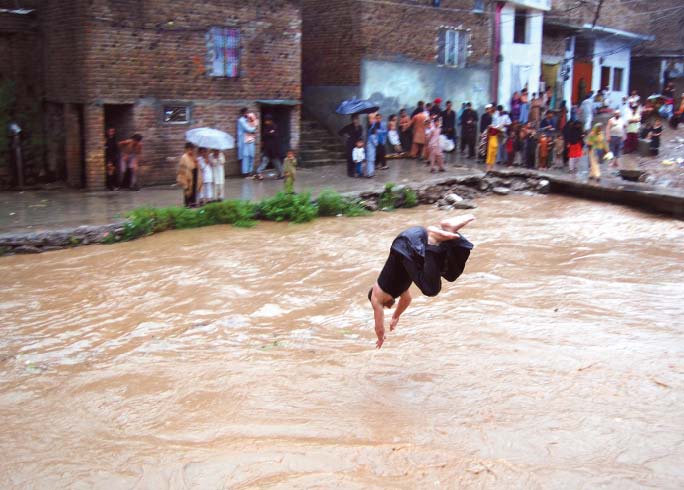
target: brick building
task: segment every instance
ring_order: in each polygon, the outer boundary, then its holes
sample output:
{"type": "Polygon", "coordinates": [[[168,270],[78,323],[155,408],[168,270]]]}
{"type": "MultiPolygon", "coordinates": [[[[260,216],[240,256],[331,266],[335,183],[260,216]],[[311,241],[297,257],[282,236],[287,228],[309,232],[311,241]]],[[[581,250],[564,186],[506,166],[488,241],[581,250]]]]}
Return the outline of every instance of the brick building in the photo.
{"type": "Polygon", "coordinates": [[[402,107],[413,108],[418,100],[429,100],[436,97],[449,98],[459,104],[469,99],[479,108],[491,100],[490,78],[492,34],[488,3],[483,0],[443,0],[438,7],[430,0],[396,0],[388,1],[366,0],[303,0],[303,92],[305,109],[332,130],[347,122],[347,118],[334,115],[335,106],[342,100],[354,97],[369,98],[379,104],[384,113],[396,112],[402,107]]]}
{"type": "MultiPolygon", "coordinates": [[[[139,132],[144,138],[144,150],[141,162],[141,183],[145,185],[173,182],[186,131],[195,127],[211,126],[235,134],[235,124],[239,108],[246,106],[262,115],[271,114],[283,133],[282,148],[298,146],[301,93],[301,14],[298,0],[271,0],[247,3],[230,0],[210,0],[202,2],[179,2],[172,0],[43,0],[37,8],[44,53],[43,72],[47,145],[46,166],[63,169],[62,175],[71,186],[98,189],[104,187],[103,137],[106,127],[116,127],[121,138],[139,132]]],[[[227,175],[240,173],[233,149],[228,156],[227,175]]]]}

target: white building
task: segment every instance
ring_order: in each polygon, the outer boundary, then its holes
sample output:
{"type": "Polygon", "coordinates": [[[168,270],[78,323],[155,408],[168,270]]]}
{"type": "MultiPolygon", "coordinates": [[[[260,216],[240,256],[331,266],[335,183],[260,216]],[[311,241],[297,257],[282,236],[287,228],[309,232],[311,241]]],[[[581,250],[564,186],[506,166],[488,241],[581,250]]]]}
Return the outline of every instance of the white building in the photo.
{"type": "MultiPolygon", "coordinates": [[[[556,82],[558,86],[557,97],[569,101],[576,105],[580,103],[582,97],[590,91],[594,93],[605,88],[609,96],[608,105],[612,107],[619,107],[623,97],[629,96],[629,85],[631,65],[631,49],[638,43],[655,39],[654,37],[611,28],[586,24],[579,26],[555,23],[551,20],[545,20],[545,41],[547,29],[556,32],[564,32],[566,36],[565,53],[559,65],[563,68],[557,71],[558,76],[556,82]]],[[[554,60],[544,59],[545,64],[554,60]]]]}
{"type": "Polygon", "coordinates": [[[551,0],[516,0],[498,4],[495,8],[494,24],[496,36],[494,48],[498,51],[495,55],[496,65],[493,76],[493,91],[492,96],[501,104],[508,107],[513,93],[527,87],[530,94],[539,92],[539,86],[541,71],[542,38],[543,30],[544,12],[551,10],[551,0]]]}

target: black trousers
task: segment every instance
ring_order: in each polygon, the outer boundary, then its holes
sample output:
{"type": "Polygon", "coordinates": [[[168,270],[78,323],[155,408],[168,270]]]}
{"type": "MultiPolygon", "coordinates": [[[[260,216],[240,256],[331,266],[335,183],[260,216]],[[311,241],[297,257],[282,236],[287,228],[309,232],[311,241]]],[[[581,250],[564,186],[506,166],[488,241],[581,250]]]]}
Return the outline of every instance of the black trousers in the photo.
{"type": "Polygon", "coordinates": [[[375,162],[377,167],[381,167],[386,166],[386,145],[384,144],[378,144],[376,148],[376,162],[375,162]]]}
{"type": "Polygon", "coordinates": [[[352,155],[354,147],[355,146],[347,146],[346,150],[347,168],[347,173],[348,177],[354,177],[355,175],[355,163],[353,162],[352,155]]]}
{"type": "Polygon", "coordinates": [[[475,134],[470,135],[463,133],[461,139],[460,150],[462,154],[467,146],[468,148],[468,157],[472,159],[475,155],[475,145],[476,139],[475,134]]]}
{"type": "Polygon", "coordinates": [[[415,283],[424,295],[432,297],[436,296],[441,290],[441,276],[444,260],[444,251],[438,246],[427,245],[424,262],[421,266],[398,252],[391,251],[389,256],[377,281],[381,289],[392,297],[396,298],[409,289],[411,283],[415,283]]]}

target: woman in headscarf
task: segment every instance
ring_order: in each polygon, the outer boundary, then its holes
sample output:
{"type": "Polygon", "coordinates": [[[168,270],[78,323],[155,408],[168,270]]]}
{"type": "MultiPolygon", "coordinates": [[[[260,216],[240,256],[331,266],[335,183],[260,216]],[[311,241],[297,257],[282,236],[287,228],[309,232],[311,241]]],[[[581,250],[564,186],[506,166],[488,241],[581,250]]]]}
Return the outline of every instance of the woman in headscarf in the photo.
{"type": "Polygon", "coordinates": [[[608,146],[602,128],[602,124],[596,123],[586,140],[588,151],[590,164],[591,166],[589,180],[594,179],[598,182],[601,176],[599,162],[599,151],[606,152],[608,151],[608,146]]]}

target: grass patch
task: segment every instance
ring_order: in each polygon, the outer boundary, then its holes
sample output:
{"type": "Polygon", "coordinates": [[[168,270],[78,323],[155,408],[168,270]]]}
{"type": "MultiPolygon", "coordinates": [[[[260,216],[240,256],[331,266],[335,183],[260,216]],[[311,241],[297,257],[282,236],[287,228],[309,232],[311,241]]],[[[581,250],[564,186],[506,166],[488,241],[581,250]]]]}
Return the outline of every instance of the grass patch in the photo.
{"type": "Polygon", "coordinates": [[[297,223],[302,223],[311,221],[318,216],[318,206],[311,201],[311,194],[307,192],[299,194],[291,193],[287,193],[280,191],[275,196],[263,200],[258,206],[258,216],[266,220],[279,222],[286,221],[297,223]]]}
{"type": "Polygon", "coordinates": [[[345,197],[333,190],[325,189],[319,195],[317,199],[318,211],[318,216],[335,216],[342,215],[350,217],[362,216],[370,213],[356,200],[345,197]]]}
{"type": "MultiPolygon", "coordinates": [[[[330,189],[325,189],[319,195],[316,201],[312,201],[310,192],[296,194],[281,192],[258,203],[240,200],[230,200],[209,204],[201,208],[193,209],[178,207],[153,208],[149,207],[138,208],[126,214],[127,221],[123,226],[123,231],[118,233],[110,232],[102,242],[111,244],[126,241],[173,229],[185,229],[222,224],[229,224],[239,227],[250,227],[255,225],[257,219],[279,222],[303,223],[312,221],[319,216],[335,216],[342,215],[351,217],[368,215],[370,212],[363,207],[358,199],[345,197],[330,189]]],[[[409,188],[405,188],[398,192],[394,189],[394,184],[387,183],[378,203],[381,209],[391,210],[398,206],[411,207],[418,205],[416,193],[409,188]]]]}

